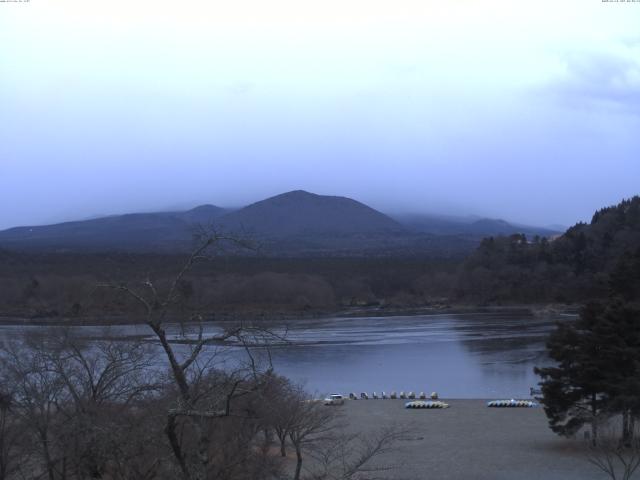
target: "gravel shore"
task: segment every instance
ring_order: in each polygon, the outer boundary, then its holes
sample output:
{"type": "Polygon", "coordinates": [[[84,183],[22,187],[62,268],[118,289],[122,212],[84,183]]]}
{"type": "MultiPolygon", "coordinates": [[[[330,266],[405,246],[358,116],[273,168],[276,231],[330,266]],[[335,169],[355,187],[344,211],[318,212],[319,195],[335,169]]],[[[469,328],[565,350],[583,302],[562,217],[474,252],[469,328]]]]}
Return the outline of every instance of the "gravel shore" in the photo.
{"type": "Polygon", "coordinates": [[[344,406],[326,408],[340,408],[344,414],[343,421],[348,424],[348,430],[370,435],[380,428],[393,425],[407,426],[408,438],[398,442],[396,451],[380,459],[379,463],[394,468],[384,474],[387,478],[408,480],[435,479],[520,480],[586,480],[607,478],[587,461],[584,441],[564,439],[549,430],[543,408],[487,408],[485,400],[443,400],[451,405],[449,409],[411,410],[404,408],[405,400],[358,400],[346,402],[344,406]]]}

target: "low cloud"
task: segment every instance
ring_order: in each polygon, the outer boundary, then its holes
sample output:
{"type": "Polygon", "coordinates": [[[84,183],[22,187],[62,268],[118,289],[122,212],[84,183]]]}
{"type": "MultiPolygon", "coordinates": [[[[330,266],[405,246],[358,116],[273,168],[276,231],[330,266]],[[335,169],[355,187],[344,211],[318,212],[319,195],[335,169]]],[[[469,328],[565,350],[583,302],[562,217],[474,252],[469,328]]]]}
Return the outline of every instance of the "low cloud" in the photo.
{"type": "Polygon", "coordinates": [[[601,108],[619,112],[640,115],[640,38],[638,39],[628,39],[620,43],[614,52],[569,53],[563,56],[562,61],[565,67],[565,74],[548,87],[557,99],[566,103],[573,107],[586,109],[601,108]]]}

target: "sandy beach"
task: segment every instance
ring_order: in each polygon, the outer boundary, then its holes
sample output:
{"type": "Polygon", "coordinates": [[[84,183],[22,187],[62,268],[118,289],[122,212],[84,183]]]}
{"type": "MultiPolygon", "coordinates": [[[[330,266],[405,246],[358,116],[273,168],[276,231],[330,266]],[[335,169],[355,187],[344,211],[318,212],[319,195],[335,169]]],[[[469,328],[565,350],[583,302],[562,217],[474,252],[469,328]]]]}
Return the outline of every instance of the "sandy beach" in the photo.
{"type": "Polygon", "coordinates": [[[583,441],[558,437],[548,427],[543,408],[486,408],[486,400],[443,400],[450,404],[450,408],[441,410],[409,410],[404,408],[405,400],[358,400],[346,402],[342,407],[326,407],[342,409],[349,429],[367,434],[385,426],[402,425],[411,431],[407,439],[399,441],[397,450],[381,459],[380,463],[394,468],[385,474],[386,478],[409,480],[429,479],[530,480],[606,479],[604,475],[588,462],[583,441]]]}

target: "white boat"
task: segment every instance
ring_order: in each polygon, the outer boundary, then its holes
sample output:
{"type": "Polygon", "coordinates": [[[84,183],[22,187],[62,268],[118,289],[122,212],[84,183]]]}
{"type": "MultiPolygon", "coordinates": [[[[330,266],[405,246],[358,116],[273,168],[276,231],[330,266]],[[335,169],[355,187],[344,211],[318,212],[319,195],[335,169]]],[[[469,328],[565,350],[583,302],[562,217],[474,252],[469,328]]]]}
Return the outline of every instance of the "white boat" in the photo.
{"type": "Polygon", "coordinates": [[[531,408],[539,406],[536,402],[528,400],[523,400],[509,399],[507,400],[497,400],[489,401],[487,404],[488,407],[501,408],[531,408]]]}

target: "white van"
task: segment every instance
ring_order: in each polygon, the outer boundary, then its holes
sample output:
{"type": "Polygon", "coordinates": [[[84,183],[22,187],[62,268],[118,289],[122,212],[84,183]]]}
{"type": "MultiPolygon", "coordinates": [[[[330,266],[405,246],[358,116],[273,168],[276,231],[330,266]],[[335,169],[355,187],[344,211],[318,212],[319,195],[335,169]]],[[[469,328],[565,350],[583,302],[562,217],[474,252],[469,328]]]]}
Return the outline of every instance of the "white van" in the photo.
{"type": "Polygon", "coordinates": [[[324,401],[324,405],[343,405],[344,403],[344,399],[342,395],[338,394],[332,394],[325,398],[324,401]]]}

